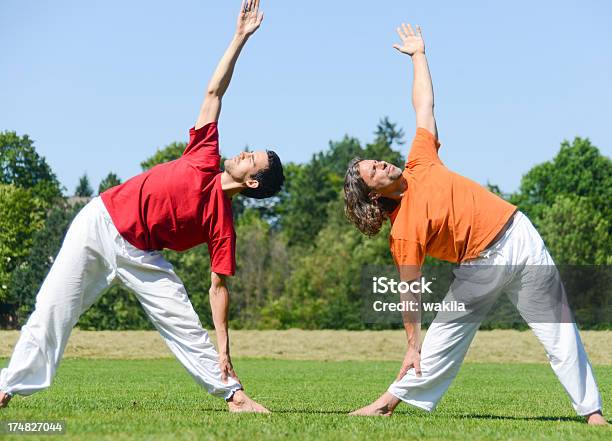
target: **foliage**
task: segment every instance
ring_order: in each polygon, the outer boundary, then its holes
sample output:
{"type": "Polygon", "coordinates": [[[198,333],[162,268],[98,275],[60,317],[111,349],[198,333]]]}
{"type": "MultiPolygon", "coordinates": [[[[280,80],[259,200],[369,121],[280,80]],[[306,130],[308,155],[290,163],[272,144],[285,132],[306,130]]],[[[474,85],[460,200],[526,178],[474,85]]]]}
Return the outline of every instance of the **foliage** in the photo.
{"type": "Polygon", "coordinates": [[[612,216],[612,161],[607,157],[601,154],[597,148],[587,139],[576,137],[571,145],[568,141],[563,141],[559,153],[551,160],[533,167],[522,179],[519,192],[512,197],[512,201],[533,219],[540,219],[546,207],[553,206],[558,195],[572,195],[589,198],[594,209],[602,214],[604,218],[609,220],[612,216]]]}
{"type": "Polygon", "coordinates": [[[145,171],[155,166],[156,165],[174,160],[178,158],[182,155],[186,148],[187,144],[183,142],[174,142],[163,148],[156,151],[155,154],[145,160],[140,164],[142,169],[145,171]]]}
{"type": "Polygon", "coordinates": [[[96,302],[80,318],[77,326],[81,329],[86,330],[127,330],[154,329],[133,293],[117,282],[104,292],[96,302]]]}
{"type": "MultiPolygon", "coordinates": [[[[354,157],[375,158],[401,165],[407,152],[395,150],[403,144],[404,133],[386,118],[379,122],[373,142],[365,145],[350,136],[330,142],[327,149],[316,154],[305,164],[285,163],[286,185],[278,197],[263,201],[255,201],[238,196],[232,199],[237,237],[237,273],[229,282],[232,299],[230,308],[231,326],[237,328],[283,329],[294,327],[308,328],[359,329],[386,326],[365,324],[361,314],[361,278],[366,265],[393,265],[388,246],[389,223],[375,238],[366,238],[347,222],[343,213],[343,180],[347,164],[354,157]]],[[[576,138],[573,143],[563,142],[559,153],[550,161],[536,166],[524,176],[518,193],[507,195],[496,185],[487,183],[491,191],[517,204],[537,226],[557,264],[598,265],[605,269],[612,261],[612,205],[612,162],[586,139],[576,138]]],[[[22,188],[13,183],[0,187],[0,282],[9,288],[0,292],[0,300],[19,306],[19,317],[22,323],[32,308],[36,293],[60,246],[67,227],[78,209],[57,200],[49,212],[49,202],[37,193],[36,186],[22,188]]],[[[79,326],[85,329],[138,329],[151,327],[134,295],[120,285],[114,285],[81,318],[79,326]]],[[[210,284],[210,266],[207,246],[203,245],[183,253],[164,251],[164,255],[184,282],[192,303],[204,326],[212,327],[208,292],[210,284]]],[[[584,301],[575,313],[583,327],[610,326],[606,316],[610,301],[600,283],[583,287],[584,301]]],[[[144,170],[181,156],[185,143],[172,143],[141,163],[144,170]]],[[[488,329],[500,326],[500,317],[507,313],[506,304],[483,323],[488,329]]],[[[100,185],[99,192],[120,181],[113,172],[100,185]]],[[[425,263],[443,268],[450,265],[428,257],[425,263]]],[[[4,172],[3,176],[13,176],[15,182],[36,182],[14,178],[24,173],[4,172]]],[[[3,159],[2,164],[11,163],[12,170],[18,170],[19,161],[3,159]]],[[[32,147],[28,161],[35,163],[36,156],[32,147]]],[[[48,178],[55,179],[49,169],[48,178]]],[[[20,142],[29,142],[26,135],[20,142]]]]}
{"type": "Polygon", "coordinates": [[[111,188],[121,184],[121,179],[114,173],[113,172],[109,172],[109,173],[100,183],[98,189],[98,194],[101,194],[107,190],[111,188]]]}
{"type": "Polygon", "coordinates": [[[609,264],[612,260],[612,223],[612,161],[591,144],[589,140],[576,137],[572,144],[564,140],[559,152],[552,160],[533,167],[522,179],[519,192],[511,196],[510,200],[526,213],[538,228],[556,263],[586,264],[609,264]]]}
{"type": "Polygon", "coordinates": [[[39,155],[34,148],[33,141],[26,135],[20,137],[13,131],[0,132],[0,184],[10,184],[21,188],[32,189],[39,199],[49,205],[57,198],[61,196],[61,191],[59,182],[44,158],[39,155]]]}
{"type": "Polygon", "coordinates": [[[79,197],[89,198],[89,197],[93,196],[93,190],[90,184],[87,174],[84,174],[79,180],[79,182],[75,190],[74,196],[79,197]]]}
{"type": "Polygon", "coordinates": [[[610,233],[610,217],[606,218],[603,213],[594,207],[590,197],[559,194],[551,206],[545,207],[539,220],[539,231],[546,239],[547,246],[552,255],[556,257],[556,264],[581,264],[612,265],[612,237],[610,233]]]}
{"type": "Polygon", "coordinates": [[[9,295],[10,278],[13,271],[27,256],[32,245],[34,233],[42,227],[44,220],[44,201],[34,196],[32,189],[25,189],[12,185],[0,184],[0,303],[14,303],[15,299],[9,295]]]}
{"type": "Polygon", "coordinates": [[[347,165],[354,157],[374,158],[396,164],[402,165],[402,154],[393,149],[393,143],[401,142],[403,132],[385,118],[377,126],[375,142],[362,147],[357,139],[346,136],[339,142],[330,142],[328,151],[315,154],[309,163],[302,165],[289,164],[285,167],[286,183],[282,193],[278,210],[281,220],[281,227],[287,236],[290,246],[310,247],[318,232],[322,230],[327,222],[328,204],[337,199],[338,194],[342,191],[347,165]]]}

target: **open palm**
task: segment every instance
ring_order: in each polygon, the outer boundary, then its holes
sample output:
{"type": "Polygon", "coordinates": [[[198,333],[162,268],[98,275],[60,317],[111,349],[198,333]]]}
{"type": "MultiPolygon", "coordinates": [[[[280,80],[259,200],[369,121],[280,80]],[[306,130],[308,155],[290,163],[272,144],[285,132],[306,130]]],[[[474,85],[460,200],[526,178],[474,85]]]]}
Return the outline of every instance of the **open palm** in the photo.
{"type": "Polygon", "coordinates": [[[259,6],[260,0],[243,0],[240,13],[237,20],[237,34],[250,36],[259,28],[263,20],[264,15],[263,12],[259,12],[259,6]]]}
{"type": "Polygon", "coordinates": [[[397,32],[401,40],[401,44],[394,44],[393,47],[401,52],[411,56],[417,53],[425,53],[425,47],[420,26],[416,27],[417,31],[415,34],[410,24],[403,24],[397,28],[397,32]]]}

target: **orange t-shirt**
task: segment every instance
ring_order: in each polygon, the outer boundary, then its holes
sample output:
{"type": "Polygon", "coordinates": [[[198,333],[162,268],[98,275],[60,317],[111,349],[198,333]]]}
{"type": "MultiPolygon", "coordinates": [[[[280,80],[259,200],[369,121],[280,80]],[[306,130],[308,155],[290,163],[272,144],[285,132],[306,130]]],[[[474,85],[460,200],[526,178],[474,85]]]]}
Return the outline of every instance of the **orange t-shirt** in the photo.
{"type": "Polygon", "coordinates": [[[423,128],[418,128],[407,161],[403,175],[407,181],[408,185],[398,207],[391,215],[392,227],[390,237],[390,245],[393,258],[400,269],[401,279],[406,280],[417,278],[426,255],[456,263],[475,258],[484,250],[501,230],[515,212],[517,208],[475,182],[457,174],[445,167],[438,156],[440,144],[433,134],[423,128]]]}

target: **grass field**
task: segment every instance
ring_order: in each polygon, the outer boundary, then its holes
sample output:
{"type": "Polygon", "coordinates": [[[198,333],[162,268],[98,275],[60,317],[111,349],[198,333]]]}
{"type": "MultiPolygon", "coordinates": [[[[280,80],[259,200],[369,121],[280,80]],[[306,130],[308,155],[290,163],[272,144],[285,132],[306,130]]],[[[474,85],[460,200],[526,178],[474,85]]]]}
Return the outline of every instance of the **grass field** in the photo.
{"type": "MultiPolygon", "coordinates": [[[[280,331],[231,330],[232,353],[234,358],[270,358],[288,360],[356,361],[382,360],[395,361],[403,359],[406,341],[404,331],[337,331],[333,330],[311,331],[293,329],[280,331]]],[[[156,331],[111,331],[93,332],[74,330],[71,336],[65,354],[65,358],[140,359],[155,359],[173,356],[156,331]]],[[[544,351],[532,332],[511,330],[478,331],[466,358],[466,362],[509,363],[547,363],[544,351]]],[[[612,331],[581,331],[581,336],[592,364],[612,365],[612,331]]],[[[18,331],[0,331],[0,357],[10,357],[19,335],[18,331]]],[[[213,330],[210,334],[215,341],[215,334],[213,330]]]]}
{"type": "MultiPolygon", "coordinates": [[[[223,401],[210,397],[197,386],[174,360],[140,360],[65,360],[52,389],[25,399],[16,399],[1,414],[2,420],[65,420],[67,425],[66,434],[59,436],[64,440],[89,439],[124,440],[137,439],[174,440],[227,439],[382,440],[417,438],[429,440],[446,439],[452,440],[471,439],[610,440],[612,429],[589,427],[576,418],[567,398],[550,370],[540,364],[466,364],[436,412],[431,415],[402,405],[392,418],[363,418],[346,416],[346,412],[364,404],[385,389],[398,364],[391,362],[326,362],[271,360],[238,360],[236,366],[250,393],[274,412],[271,416],[227,414],[223,401]]],[[[612,366],[597,369],[604,396],[611,394],[612,366]]],[[[23,439],[23,435],[6,437],[6,439],[23,439]]]]}
{"type": "MultiPolygon", "coordinates": [[[[235,415],[227,413],[225,403],[206,394],[173,358],[137,360],[67,358],[61,365],[56,381],[50,389],[27,398],[16,397],[9,408],[0,410],[0,420],[64,420],[68,426],[64,435],[38,437],[42,439],[83,440],[103,439],[110,440],[150,439],[155,440],[247,439],[254,440],[397,440],[402,439],[437,440],[612,440],[612,429],[589,427],[576,417],[568,399],[548,366],[541,363],[466,363],[436,411],[431,415],[402,404],[392,418],[363,418],[346,416],[347,412],[368,403],[386,388],[399,367],[399,361],[340,361],[237,358],[234,364],[249,393],[273,411],[272,415],[235,415]]],[[[610,408],[612,389],[612,365],[605,363],[594,366],[604,400],[604,408],[610,408]]],[[[0,436],[7,440],[24,439],[23,435],[0,436]]],[[[7,360],[0,358],[0,365],[4,366],[7,360]]]]}

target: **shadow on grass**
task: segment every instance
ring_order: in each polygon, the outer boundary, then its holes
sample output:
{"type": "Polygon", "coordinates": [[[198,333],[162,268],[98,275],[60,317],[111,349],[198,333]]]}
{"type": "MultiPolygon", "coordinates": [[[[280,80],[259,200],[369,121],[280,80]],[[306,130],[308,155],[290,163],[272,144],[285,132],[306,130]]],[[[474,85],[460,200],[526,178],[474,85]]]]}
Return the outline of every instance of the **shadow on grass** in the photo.
{"type": "MultiPolygon", "coordinates": [[[[468,414],[464,415],[438,415],[443,418],[454,419],[506,420],[513,421],[551,421],[572,422],[585,423],[584,418],[579,416],[523,416],[511,416],[488,414],[468,414]]],[[[295,414],[328,415],[347,415],[355,409],[345,410],[323,410],[301,409],[293,408],[295,409],[270,409],[271,414],[295,414]]],[[[435,415],[427,414],[418,414],[408,411],[394,412],[394,417],[429,417],[435,415]]],[[[227,409],[213,408],[203,408],[202,411],[207,412],[229,413],[227,409]]]]}
{"type": "MultiPolygon", "coordinates": [[[[336,414],[340,415],[344,414],[348,415],[353,410],[323,410],[301,409],[281,409],[277,410],[273,409],[269,409],[272,414],[336,414]]],[[[200,408],[201,411],[208,412],[226,413],[230,413],[227,409],[215,408],[200,408]]],[[[254,414],[252,413],[246,413],[249,414],[254,414]]]]}
{"type": "Polygon", "coordinates": [[[531,417],[525,416],[526,417],[516,416],[508,416],[488,414],[471,414],[458,417],[464,419],[479,419],[502,420],[525,421],[552,421],[575,422],[579,422],[584,423],[585,421],[584,417],[576,416],[569,417],[557,416],[535,416],[531,417]]]}

